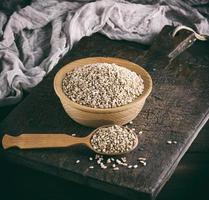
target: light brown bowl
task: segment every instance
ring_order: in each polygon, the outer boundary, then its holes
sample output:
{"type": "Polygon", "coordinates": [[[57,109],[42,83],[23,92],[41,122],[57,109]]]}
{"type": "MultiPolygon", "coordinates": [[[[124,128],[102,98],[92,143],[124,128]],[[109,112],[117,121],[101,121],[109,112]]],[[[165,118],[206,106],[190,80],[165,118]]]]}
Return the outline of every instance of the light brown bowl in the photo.
{"type": "Polygon", "coordinates": [[[138,65],[127,60],[117,58],[107,57],[91,57],[77,60],[70,63],[66,65],[58,71],[54,79],[54,87],[55,91],[61,102],[67,114],[74,120],[80,124],[91,127],[97,127],[110,124],[115,124],[122,125],[126,124],[134,119],[138,114],[141,110],[144,105],[146,99],[149,95],[152,89],[152,80],[150,76],[147,71],[138,65]],[[87,64],[98,63],[103,63],[101,62],[110,63],[110,64],[114,63],[120,66],[122,66],[141,75],[141,76],[144,81],[144,90],[141,96],[137,98],[132,102],[126,105],[114,108],[103,109],[97,108],[93,108],[81,105],[70,100],[64,93],[62,89],[62,81],[66,74],[68,72],[72,70],[77,67],[80,67],[87,64]]]}

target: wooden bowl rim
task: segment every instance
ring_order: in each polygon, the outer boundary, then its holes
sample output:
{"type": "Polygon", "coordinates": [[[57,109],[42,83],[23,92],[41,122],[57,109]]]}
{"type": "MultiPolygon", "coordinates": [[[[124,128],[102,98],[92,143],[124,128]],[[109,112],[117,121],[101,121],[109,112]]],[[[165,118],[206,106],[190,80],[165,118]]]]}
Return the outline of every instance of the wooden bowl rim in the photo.
{"type": "MultiPolygon", "coordinates": [[[[148,97],[152,90],[152,79],[148,72],[145,69],[138,65],[130,61],[124,59],[113,57],[88,57],[86,58],[78,59],[71,62],[62,67],[56,74],[54,78],[54,88],[55,92],[60,99],[63,104],[63,101],[67,104],[73,107],[83,111],[95,113],[106,113],[119,112],[130,108],[131,107],[135,106],[137,104],[141,101],[145,101],[147,97],[148,97]],[[123,62],[127,65],[131,65],[136,66],[138,67],[139,71],[143,72],[143,76],[146,77],[148,83],[147,85],[148,87],[144,89],[143,93],[132,102],[128,104],[119,107],[102,109],[103,108],[94,108],[82,105],[79,104],[70,100],[64,93],[62,89],[61,85],[63,78],[63,74],[65,74],[73,69],[69,70],[69,68],[73,65],[75,65],[82,66],[78,63],[82,63],[82,65],[85,65],[85,60],[87,64],[92,63],[103,62],[110,63],[114,63],[126,68],[130,70],[128,67],[118,64],[117,61],[122,62],[123,62]],[[95,61],[95,60],[100,60],[96,62],[95,61]]],[[[134,71],[138,74],[140,73],[136,71],[134,71]]]]}

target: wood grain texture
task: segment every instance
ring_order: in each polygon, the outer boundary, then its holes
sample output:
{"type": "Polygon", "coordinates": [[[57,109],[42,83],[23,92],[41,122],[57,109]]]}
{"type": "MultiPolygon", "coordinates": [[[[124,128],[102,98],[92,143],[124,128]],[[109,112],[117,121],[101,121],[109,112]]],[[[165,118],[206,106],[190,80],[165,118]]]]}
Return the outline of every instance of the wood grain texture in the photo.
{"type": "MultiPolygon", "coordinates": [[[[128,162],[134,162],[139,156],[147,157],[147,166],[138,168],[137,170],[129,170],[121,168],[119,172],[114,172],[110,169],[106,170],[101,170],[98,166],[93,170],[87,169],[90,164],[88,158],[92,153],[81,147],[77,147],[66,150],[36,150],[23,151],[16,149],[8,150],[4,155],[12,160],[33,168],[70,180],[125,197],[131,199],[136,199],[140,197],[147,198],[154,198],[173,172],[176,166],[187,149],[196,136],[208,117],[209,99],[209,77],[208,66],[198,64],[198,58],[208,55],[208,51],[205,52],[201,51],[201,55],[192,51],[188,51],[182,54],[174,64],[174,62],[167,66],[159,62],[157,66],[148,65],[147,69],[153,78],[153,94],[148,99],[140,115],[134,120],[132,127],[138,131],[143,130],[140,143],[139,148],[128,156],[128,162]],[[175,145],[168,145],[166,140],[175,140],[179,143],[175,145]],[[190,62],[193,59],[194,64],[194,54],[197,64],[191,65],[190,62]],[[74,164],[77,159],[81,160],[80,166],[74,164]],[[144,151],[140,151],[143,146],[144,151]]],[[[31,92],[29,96],[17,107],[13,111],[1,125],[1,132],[9,132],[15,134],[22,132],[53,131],[74,132],[81,136],[87,135],[92,129],[81,126],[70,119],[65,113],[54,93],[52,85],[54,75],[59,68],[70,61],[83,57],[94,56],[113,56],[125,58],[131,61],[140,63],[140,50],[131,43],[127,43],[111,41],[99,35],[95,35],[91,37],[83,39],[73,50],[41,84],[31,92]]],[[[158,43],[155,48],[159,47],[158,43]]]]}
{"type": "Polygon", "coordinates": [[[71,136],[67,134],[59,134],[55,133],[51,134],[50,133],[44,134],[38,133],[28,134],[30,133],[25,133],[17,136],[13,136],[6,134],[5,134],[2,140],[2,145],[4,149],[7,149],[13,147],[17,147],[20,149],[31,149],[50,148],[58,148],[69,147],[75,145],[81,144],[85,145],[93,150],[91,146],[90,141],[91,135],[89,135],[85,137],[77,137],[71,136]]]}

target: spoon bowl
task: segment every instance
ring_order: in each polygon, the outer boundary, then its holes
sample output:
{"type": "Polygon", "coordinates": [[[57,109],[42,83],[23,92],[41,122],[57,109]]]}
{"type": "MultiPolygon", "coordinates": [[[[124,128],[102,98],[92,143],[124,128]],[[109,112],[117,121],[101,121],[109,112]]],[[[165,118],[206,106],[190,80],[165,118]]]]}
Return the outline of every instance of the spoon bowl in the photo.
{"type": "MultiPolygon", "coordinates": [[[[12,136],[8,134],[5,134],[2,140],[2,145],[4,149],[7,149],[12,147],[16,147],[20,149],[31,149],[52,148],[60,148],[69,147],[75,145],[82,144],[86,146],[96,153],[99,154],[112,156],[115,155],[120,155],[128,153],[132,151],[137,147],[138,143],[138,138],[134,131],[131,132],[135,134],[135,139],[133,147],[128,151],[127,152],[115,153],[111,153],[101,152],[94,149],[91,142],[91,139],[98,129],[106,127],[110,127],[113,125],[106,125],[98,128],[93,131],[88,135],[84,137],[75,137],[67,134],[57,133],[50,134],[42,133],[35,133],[31,134],[27,133],[16,136],[12,136]]],[[[125,128],[129,130],[131,129],[125,128]]]]}
{"type": "MultiPolygon", "coordinates": [[[[87,137],[89,137],[88,140],[89,144],[86,144],[89,148],[95,152],[95,153],[104,155],[113,156],[121,155],[129,153],[135,149],[138,145],[138,138],[135,132],[132,131],[132,130],[126,127],[126,130],[127,128],[130,132],[131,130],[133,134],[134,132],[135,137],[134,145],[133,146],[129,151],[117,153],[107,153],[98,151],[95,149],[93,147],[91,143],[91,139],[93,136],[99,129],[104,128],[110,127],[113,125],[106,125],[99,127],[90,133],[87,137]],[[89,145],[91,146],[88,146],[89,145]]],[[[122,127],[124,126],[119,126],[122,127]]]]}

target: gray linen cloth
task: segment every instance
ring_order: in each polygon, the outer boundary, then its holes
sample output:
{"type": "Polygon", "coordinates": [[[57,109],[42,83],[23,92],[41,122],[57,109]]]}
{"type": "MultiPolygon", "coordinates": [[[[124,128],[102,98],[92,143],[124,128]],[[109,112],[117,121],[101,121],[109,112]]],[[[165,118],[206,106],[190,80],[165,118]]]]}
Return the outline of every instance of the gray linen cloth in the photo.
{"type": "Polygon", "coordinates": [[[13,13],[9,18],[2,12],[0,12],[0,102],[0,106],[16,103],[22,99],[23,90],[28,90],[38,84],[43,78],[73,46],[77,42],[84,36],[89,36],[95,32],[99,32],[112,39],[133,41],[145,44],[150,44],[155,36],[166,25],[173,25],[175,26],[183,24],[194,28],[203,34],[209,35],[209,23],[208,18],[199,12],[198,9],[193,9],[191,6],[179,1],[164,0],[160,0],[153,4],[132,3],[119,0],[102,0],[94,2],[76,2],[56,0],[36,0],[29,5],[13,13]]]}

